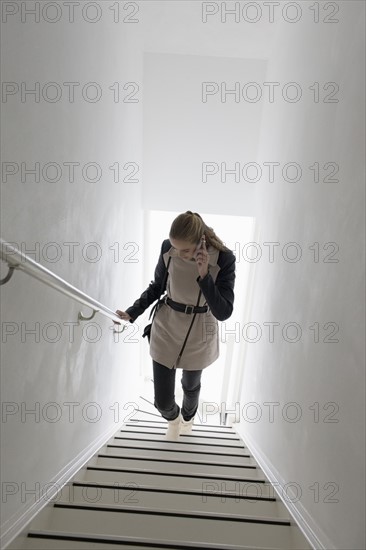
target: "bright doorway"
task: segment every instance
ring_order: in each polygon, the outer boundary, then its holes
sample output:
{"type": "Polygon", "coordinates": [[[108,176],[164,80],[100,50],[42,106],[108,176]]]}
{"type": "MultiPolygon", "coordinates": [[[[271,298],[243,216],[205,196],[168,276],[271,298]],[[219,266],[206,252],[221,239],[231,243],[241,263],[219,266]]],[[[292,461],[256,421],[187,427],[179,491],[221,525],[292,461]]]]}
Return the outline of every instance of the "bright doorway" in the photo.
{"type": "MultiPolygon", "coordinates": [[[[253,283],[255,267],[255,262],[251,255],[251,248],[250,243],[258,241],[256,221],[255,217],[247,217],[199,212],[207,225],[213,228],[218,237],[233,251],[236,257],[236,278],[234,291],[235,297],[233,313],[231,317],[225,321],[219,323],[219,334],[220,356],[214,363],[204,369],[201,380],[200,407],[201,414],[207,413],[205,421],[211,424],[211,418],[217,420],[219,411],[224,410],[229,411],[234,409],[238,398],[245,365],[245,355],[246,349],[242,334],[242,328],[249,318],[251,306],[251,290],[253,283]]],[[[144,280],[152,281],[159,256],[162,241],[168,238],[169,231],[172,221],[182,212],[146,210],[145,221],[144,250],[144,280]]],[[[149,347],[145,345],[142,352],[142,361],[141,370],[144,380],[151,383],[152,379],[152,360],[149,353],[149,347]]],[[[178,368],[176,380],[176,401],[180,405],[183,395],[181,385],[181,372],[178,368]]],[[[148,384],[150,401],[153,401],[153,391],[148,384]]]]}

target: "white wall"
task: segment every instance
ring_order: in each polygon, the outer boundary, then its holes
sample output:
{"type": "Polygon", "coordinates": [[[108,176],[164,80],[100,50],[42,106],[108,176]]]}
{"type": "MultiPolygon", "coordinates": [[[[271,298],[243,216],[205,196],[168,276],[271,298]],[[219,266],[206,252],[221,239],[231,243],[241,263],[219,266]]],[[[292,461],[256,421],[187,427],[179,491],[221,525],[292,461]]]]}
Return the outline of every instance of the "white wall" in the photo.
{"type": "Polygon", "coordinates": [[[312,103],[307,93],[306,108],[294,105],[266,105],[262,121],[259,157],[283,161],[296,160],[303,168],[304,178],[297,183],[278,183],[266,186],[262,207],[258,212],[262,241],[280,242],[274,264],[262,260],[257,266],[251,318],[262,326],[263,336],[249,347],[239,408],[250,402],[255,403],[246,416],[241,412],[242,432],[282,486],[292,481],[299,499],[288,493],[288,502],[294,497],[297,510],[325,548],[364,548],[365,466],[364,281],[364,72],[363,68],[364,46],[363,6],[351,2],[342,11],[342,23],[324,33],[319,29],[308,42],[306,29],[293,29],[279,34],[274,46],[276,54],[271,60],[266,77],[268,81],[294,80],[306,83],[336,82],[339,86],[338,103],[312,103]],[[309,168],[316,160],[321,164],[335,161],[339,166],[338,183],[314,182],[309,168]],[[280,252],[284,244],[293,241],[300,244],[303,256],[296,264],[284,261],[280,252]],[[298,343],[289,343],[280,335],[284,324],[297,322],[303,333],[298,343]],[[262,324],[267,321],[279,322],[274,343],[268,342],[268,330],[262,324]],[[334,242],[339,249],[334,256],[338,263],[326,263],[326,257],[334,250],[328,242],[334,242]],[[310,246],[317,242],[320,247],[320,260],[316,263],[310,246]],[[276,402],[274,421],[269,422],[269,406],[265,402],[276,402]],[[319,327],[319,341],[315,342],[314,330],[317,323],[319,327]],[[327,335],[338,340],[332,343],[326,341],[327,335]],[[292,401],[297,405],[288,408],[288,418],[285,410],[292,401]],[[289,420],[298,415],[298,422],[289,420]],[[333,327],[339,328],[332,337],[333,327]]]}
{"type": "MultiPolygon", "coordinates": [[[[2,161],[28,165],[53,163],[78,162],[82,166],[89,162],[98,163],[102,173],[98,182],[83,181],[80,169],[76,171],[75,181],[71,181],[65,168],[59,181],[51,183],[41,177],[38,183],[29,175],[23,183],[19,174],[2,181],[2,238],[32,250],[38,245],[42,254],[30,256],[67,281],[113,310],[128,308],[141,292],[142,282],[141,163],[142,127],[141,90],[138,103],[113,102],[108,87],[120,81],[122,95],[128,93],[122,87],[128,80],[142,84],[142,57],[139,47],[139,25],[108,24],[110,12],[104,10],[102,19],[93,25],[76,16],[75,24],[62,20],[54,25],[44,21],[23,23],[15,16],[2,25],[2,80],[8,82],[25,82],[30,89],[36,83],[57,82],[65,93],[64,82],[98,82],[104,94],[98,103],[88,103],[76,92],[76,101],[70,104],[65,96],[55,103],[29,98],[23,104],[18,93],[2,104],[3,126],[2,161]],[[122,181],[132,170],[123,168],[128,161],[140,165],[137,184],[122,181]],[[89,262],[97,248],[91,247],[82,254],[83,247],[92,241],[97,243],[101,256],[97,262],[89,262]],[[110,166],[118,162],[121,168],[121,182],[114,182],[110,166]],[[57,262],[48,261],[57,250],[46,245],[54,241],[62,255],[57,262]],[[77,243],[74,262],[69,259],[67,242],[77,243]]],[[[1,441],[2,447],[2,529],[4,540],[8,539],[35,508],[37,502],[46,503],[51,496],[51,483],[66,481],[77,461],[79,468],[96,445],[95,452],[131,412],[137,393],[139,345],[129,341],[129,331],[114,341],[112,321],[98,313],[90,323],[95,323],[95,330],[86,322],[74,328],[74,338],[70,338],[65,323],[76,322],[79,309],[87,316],[92,311],[21,272],[15,272],[11,280],[1,288],[3,341],[1,378],[3,409],[1,441]],[[39,409],[40,415],[20,416],[23,409],[39,409]],[[35,327],[39,322],[40,338],[23,332],[35,327]],[[69,407],[65,402],[76,402],[73,421],[69,407]],[[11,329],[17,331],[13,336],[4,333],[11,329]],[[42,496],[30,492],[38,487],[42,496]]],[[[7,273],[6,265],[2,261],[1,277],[7,273]]]]}

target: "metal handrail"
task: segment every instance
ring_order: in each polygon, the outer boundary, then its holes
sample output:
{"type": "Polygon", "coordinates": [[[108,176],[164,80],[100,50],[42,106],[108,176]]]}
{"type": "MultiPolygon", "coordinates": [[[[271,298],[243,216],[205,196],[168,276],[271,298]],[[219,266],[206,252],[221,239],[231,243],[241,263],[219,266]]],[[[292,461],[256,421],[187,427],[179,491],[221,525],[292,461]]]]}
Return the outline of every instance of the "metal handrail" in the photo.
{"type": "MultiPolygon", "coordinates": [[[[78,322],[92,319],[97,311],[113,320],[118,324],[121,324],[122,319],[113,311],[104,305],[78,289],[22,252],[17,248],[4,240],[0,238],[0,258],[8,263],[9,270],[6,276],[0,280],[0,285],[4,284],[9,281],[15,269],[21,270],[65,295],[70,297],[75,300],[92,308],[93,312],[91,316],[85,317],[80,310],[78,316],[78,322]]],[[[120,331],[113,330],[115,332],[122,332],[128,326],[127,322],[120,331]]]]}

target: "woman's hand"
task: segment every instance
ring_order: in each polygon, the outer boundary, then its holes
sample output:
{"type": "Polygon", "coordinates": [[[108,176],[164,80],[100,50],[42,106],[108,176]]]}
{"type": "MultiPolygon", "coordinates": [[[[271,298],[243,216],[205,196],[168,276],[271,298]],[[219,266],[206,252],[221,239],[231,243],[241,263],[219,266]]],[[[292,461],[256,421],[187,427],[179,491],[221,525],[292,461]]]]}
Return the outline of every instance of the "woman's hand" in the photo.
{"type": "Polygon", "coordinates": [[[209,256],[206,248],[206,244],[205,235],[203,235],[201,239],[201,241],[200,246],[196,249],[195,256],[197,266],[200,277],[203,278],[207,275],[208,271],[208,262],[209,256]]]}
{"type": "MultiPolygon", "coordinates": [[[[116,314],[122,318],[120,319],[126,320],[124,321],[128,321],[133,318],[127,313],[120,310],[116,310],[116,314]]],[[[116,324],[120,324],[116,321],[112,321],[116,324]]]]}

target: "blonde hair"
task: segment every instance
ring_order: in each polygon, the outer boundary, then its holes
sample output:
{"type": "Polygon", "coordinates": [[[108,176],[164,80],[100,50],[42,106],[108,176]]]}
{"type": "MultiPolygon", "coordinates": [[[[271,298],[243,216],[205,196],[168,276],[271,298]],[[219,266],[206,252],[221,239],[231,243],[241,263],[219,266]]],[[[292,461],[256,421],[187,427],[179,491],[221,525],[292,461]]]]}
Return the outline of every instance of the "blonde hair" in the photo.
{"type": "Polygon", "coordinates": [[[179,215],[173,221],[169,234],[169,239],[173,239],[185,241],[195,244],[199,243],[203,234],[206,236],[206,246],[212,245],[212,246],[221,251],[229,251],[230,249],[224,245],[223,241],[217,236],[212,228],[207,226],[202,218],[197,212],[187,211],[179,215]]]}

